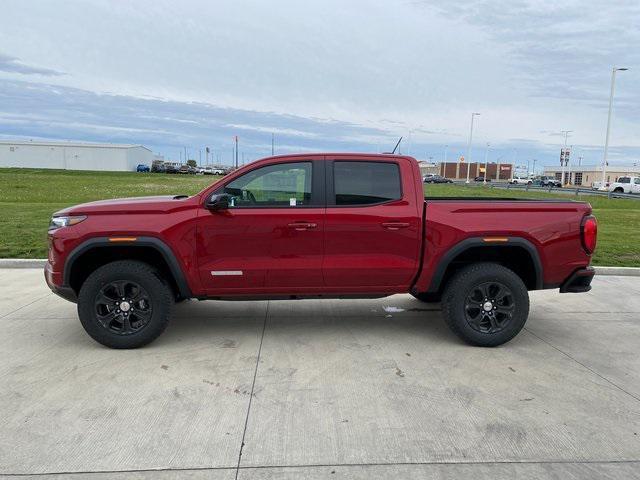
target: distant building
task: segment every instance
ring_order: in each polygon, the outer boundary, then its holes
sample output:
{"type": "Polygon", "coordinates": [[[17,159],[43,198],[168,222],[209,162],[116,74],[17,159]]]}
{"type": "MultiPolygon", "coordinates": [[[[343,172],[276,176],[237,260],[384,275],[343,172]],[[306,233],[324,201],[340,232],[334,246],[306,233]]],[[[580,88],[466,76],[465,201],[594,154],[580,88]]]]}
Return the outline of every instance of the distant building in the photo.
{"type": "MultiPolygon", "coordinates": [[[[485,175],[485,163],[480,163],[474,162],[470,163],[462,162],[444,162],[439,164],[439,170],[437,173],[447,178],[462,180],[467,178],[467,168],[469,168],[469,177],[472,181],[473,178],[485,175]]],[[[494,181],[500,180],[507,181],[512,178],[513,168],[512,164],[508,163],[501,163],[499,164],[490,162],[486,166],[486,170],[488,170],[487,179],[494,181]],[[499,178],[498,175],[498,167],[499,169],[499,178]]]]}
{"type": "Polygon", "coordinates": [[[0,141],[0,167],[43,168],[75,170],[130,171],[135,171],[137,165],[144,164],[150,167],[154,156],[151,150],[141,145],[87,143],[44,141],[0,141]]]}
{"type": "MultiPolygon", "coordinates": [[[[571,165],[565,168],[565,182],[572,185],[592,187],[593,182],[602,182],[602,166],[590,165],[571,165]]],[[[609,165],[606,170],[606,182],[615,182],[620,176],[636,175],[640,175],[640,166],[613,166],[609,165]]],[[[544,175],[554,177],[561,181],[562,171],[562,167],[558,166],[544,166],[544,175]]]]}
{"type": "Polygon", "coordinates": [[[431,162],[423,161],[418,161],[418,163],[422,176],[426,175],[427,174],[437,174],[440,172],[440,168],[439,164],[431,162]]]}

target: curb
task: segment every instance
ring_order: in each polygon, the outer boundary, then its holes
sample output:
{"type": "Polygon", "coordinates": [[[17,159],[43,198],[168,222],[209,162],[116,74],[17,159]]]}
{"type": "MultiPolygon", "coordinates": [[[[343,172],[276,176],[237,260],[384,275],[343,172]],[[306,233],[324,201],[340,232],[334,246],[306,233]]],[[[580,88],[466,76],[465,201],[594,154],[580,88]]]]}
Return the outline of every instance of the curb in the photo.
{"type": "MultiPolygon", "coordinates": [[[[47,259],[0,259],[0,269],[16,269],[39,268],[44,268],[47,259]]],[[[595,266],[596,275],[605,276],[640,276],[640,267],[625,267],[603,266],[595,266]]]]}
{"type": "Polygon", "coordinates": [[[47,259],[0,259],[0,269],[16,269],[39,268],[44,268],[47,259]]]}
{"type": "Polygon", "coordinates": [[[601,266],[595,266],[596,275],[609,276],[640,276],[640,267],[623,267],[601,266]]]}

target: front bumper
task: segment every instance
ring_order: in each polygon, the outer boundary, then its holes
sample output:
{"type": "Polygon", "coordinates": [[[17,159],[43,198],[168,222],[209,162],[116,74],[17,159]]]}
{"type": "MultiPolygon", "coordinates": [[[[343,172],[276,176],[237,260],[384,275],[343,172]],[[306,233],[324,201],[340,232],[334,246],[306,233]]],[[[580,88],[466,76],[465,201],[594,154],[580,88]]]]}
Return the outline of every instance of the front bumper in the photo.
{"type": "Polygon", "coordinates": [[[61,273],[56,272],[52,269],[51,265],[48,261],[45,265],[44,272],[45,281],[52,292],[64,299],[77,304],[77,296],[75,292],[71,287],[56,283],[60,281],[62,277],[61,273]]]}
{"type": "Polygon", "coordinates": [[[595,271],[593,267],[585,267],[587,268],[582,268],[575,271],[560,285],[560,293],[583,293],[591,290],[591,282],[595,274],[595,271]]]}

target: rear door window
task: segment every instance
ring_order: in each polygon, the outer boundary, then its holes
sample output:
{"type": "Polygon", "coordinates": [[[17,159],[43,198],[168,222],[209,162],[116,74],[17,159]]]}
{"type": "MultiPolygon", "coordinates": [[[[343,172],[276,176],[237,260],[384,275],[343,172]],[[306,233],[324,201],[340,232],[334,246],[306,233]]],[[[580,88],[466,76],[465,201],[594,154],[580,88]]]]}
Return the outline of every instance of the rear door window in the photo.
{"type": "Polygon", "coordinates": [[[336,161],[333,168],[334,174],[334,196],[335,205],[372,205],[402,199],[402,194],[399,168],[396,163],[388,162],[344,161],[336,161]]]}

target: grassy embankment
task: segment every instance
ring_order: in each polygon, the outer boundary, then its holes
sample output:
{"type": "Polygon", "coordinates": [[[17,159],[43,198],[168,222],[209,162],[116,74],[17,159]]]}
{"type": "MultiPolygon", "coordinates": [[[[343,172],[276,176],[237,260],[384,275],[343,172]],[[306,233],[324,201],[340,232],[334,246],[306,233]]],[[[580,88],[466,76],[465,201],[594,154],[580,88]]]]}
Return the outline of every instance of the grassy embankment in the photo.
{"type": "MultiPolygon", "coordinates": [[[[154,174],[119,172],[86,172],[28,169],[0,169],[0,258],[46,258],[46,230],[52,213],[67,206],[100,199],[167,194],[194,194],[219,178],[208,176],[154,174]]],[[[581,196],[579,200],[590,201],[599,222],[599,241],[594,263],[598,265],[640,266],[640,201],[632,200],[609,199],[595,196],[581,196]]],[[[477,196],[544,198],[573,198],[560,194],[494,189],[487,187],[468,187],[457,185],[427,185],[424,190],[428,196],[477,196]]]]}

